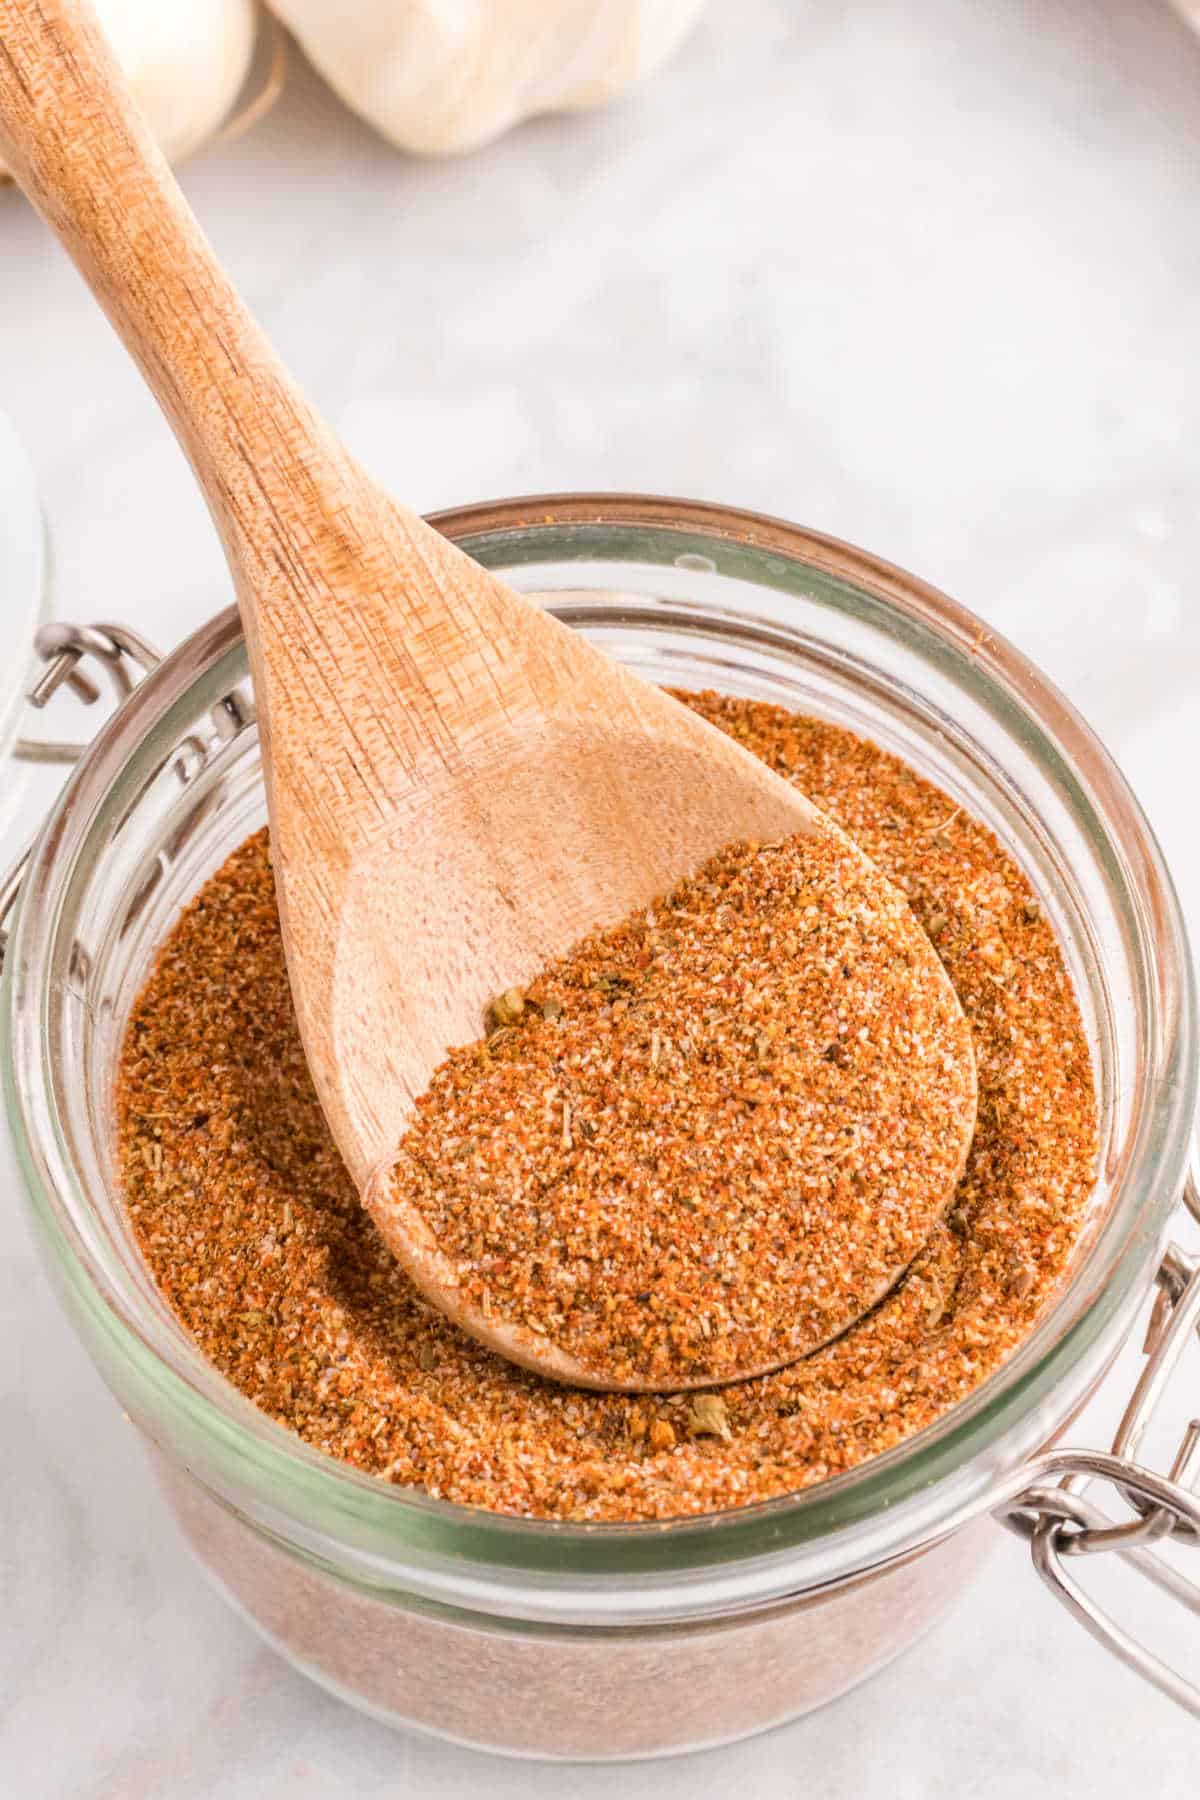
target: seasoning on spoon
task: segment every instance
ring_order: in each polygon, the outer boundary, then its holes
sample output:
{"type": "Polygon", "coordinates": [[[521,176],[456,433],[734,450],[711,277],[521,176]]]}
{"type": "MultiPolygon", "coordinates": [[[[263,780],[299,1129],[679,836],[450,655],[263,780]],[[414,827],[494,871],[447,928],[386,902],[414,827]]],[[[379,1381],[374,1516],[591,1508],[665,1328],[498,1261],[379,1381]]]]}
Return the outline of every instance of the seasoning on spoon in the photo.
{"type": "Polygon", "coordinates": [[[932,973],[925,936],[902,895],[835,834],[801,834],[770,845],[730,845],[648,909],[581,942],[527,988],[502,992],[489,1010],[487,1037],[451,1052],[430,1081],[387,1177],[368,1189],[367,1202],[386,1237],[428,1242],[452,1316],[506,1355],[579,1384],[617,1389],[676,1390],[759,1374],[808,1354],[861,1318],[896,1283],[948,1207],[970,1144],[976,1108],[971,1032],[949,986],[932,973]]]}

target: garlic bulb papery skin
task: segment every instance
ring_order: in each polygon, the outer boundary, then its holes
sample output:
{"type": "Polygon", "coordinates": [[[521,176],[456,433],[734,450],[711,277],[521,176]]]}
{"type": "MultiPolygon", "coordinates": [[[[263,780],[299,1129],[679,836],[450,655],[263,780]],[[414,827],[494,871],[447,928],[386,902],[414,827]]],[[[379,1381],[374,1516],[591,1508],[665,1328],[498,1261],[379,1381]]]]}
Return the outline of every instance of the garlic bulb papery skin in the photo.
{"type": "Polygon", "coordinates": [[[312,62],[347,103],[399,147],[426,154],[445,154],[475,149],[529,115],[599,106],[656,69],[675,50],[703,9],[704,0],[269,0],[273,10],[294,33],[312,62]]]}
{"type": "Polygon", "coordinates": [[[257,0],[93,0],[94,8],[138,104],[165,155],[174,163],[182,160],[213,135],[227,117],[249,73],[259,26],[257,0]]]}

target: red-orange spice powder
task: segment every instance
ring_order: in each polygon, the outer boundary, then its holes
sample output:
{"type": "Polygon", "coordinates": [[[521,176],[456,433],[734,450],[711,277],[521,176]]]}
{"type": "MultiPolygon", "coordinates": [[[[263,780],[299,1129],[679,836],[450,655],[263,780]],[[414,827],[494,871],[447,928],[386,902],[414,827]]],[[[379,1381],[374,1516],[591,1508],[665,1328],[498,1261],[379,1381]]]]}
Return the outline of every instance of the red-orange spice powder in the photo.
{"type": "Polygon", "coordinates": [[[1063,957],[1026,878],[989,832],[897,759],[835,727],[754,702],[703,694],[688,700],[826,808],[906,893],[949,970],[973,1030],[979,1078],[979,1118],[971,1155],[951,1209],[898,1287],[855,1328],[799,1364],[711,1396],[612,1396],[561,1388],[511,1366],[461,1335],[413,1293],[363,1211],[324,1126],[298,1039],[284,965],[265,833],[250,839],[210,881],[173,929],[129,1021],[118,1086],[119,1159],[129,1219],[146,1261],[184,1328],[216,1367],[253,1402],[321,1450],[381,1477],[466,1504],[544,1517],[632,1520],[700,1513],[772,1498],[850,1468],[934,1420],[993,1371],[1025,1336],[1069,1266],[1094,1180],[1096,1114],[1090,1056],[1063,957]]]}
{"type": "Polygon", "coordinates": [[[450,1053],[431,1080],[371,1210],[390,1243],[399,1221],[416,1220],[451,1263],[454,1297],[476,1322],[511,1334],[495,1347],[544,1370],[549,1355],[571,1358],[563,1377],[588,1385],[668,1391],[762,1373],[814,1351],[864,1315],[892,1287],[949,1207],[972,1138],[975,1072],[970,1026],[905,897],[841,833],[827,827],[769,844],[729,844],[645,910],[576,944],[528,987],[500,997],[511,1022],[450,1053]]]}

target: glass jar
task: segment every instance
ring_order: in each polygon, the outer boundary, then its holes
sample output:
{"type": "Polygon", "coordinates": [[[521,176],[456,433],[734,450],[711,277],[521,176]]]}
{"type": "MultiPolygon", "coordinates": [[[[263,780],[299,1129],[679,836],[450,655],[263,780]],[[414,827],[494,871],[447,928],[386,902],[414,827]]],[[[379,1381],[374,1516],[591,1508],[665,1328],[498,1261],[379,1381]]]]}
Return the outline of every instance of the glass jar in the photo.
{"type": "Polygon", "coordinates": [[[952,602],[866,554],[783,523],[712,506],[631,497],[575,496],[468,507],[436,521],[467,550],[652,681],[745,694],[834,720],[898,753],[997,831],[1034,880],[1068,957],[1095,1058],[1102,1125],[1101,1170],[1087,1226],[1066,1285],[1010,1362],[934,1426],[844,1477],[767,1505],[668,1524],[585,1526],[500,1517],[391,1487],[320,1455],[253,1408],[205,1363],[156,1292],[127,1230],[114,1176],[112,1087],[124,1021],[154,952],[182,905],[265,815],[251,693],[237,614],[223,612],[149,673],[84,754],[35,846],[9,948],[2,1012],[7,1100],[36,1231],[63,1302],[105,1379],[148,1441],[166,1496],[201,1563],[233,1604],[300,1669],[375,1716],[496,1750],[544,1756],[617,1757],[695,1749],[780,1723],[855,1685],[921,1635],[970,1579],[1000,1513],[1032,1539],[1038,1568],[1099,1635],[1190,1704],[1181,1682],[1098,1618],[1066,1572],[1064,1552],[1112,1542],[1148,1565],[1148,1538],[1200,1539],[1200,1506],[1187,1489],[1196,1445],[1189,1436],[1170,1480],[1129,1461],[1169,1366],[1200,1311],[1200,1275],[1166,1235],[1184,1189],[1197,1085],[1196,1003],[1183,921],[1156,844],[1118,771],[1075,712],[1021,655],[952,602]],[[1052,1447],[1101,1378],[1157,1277],[1155,1351],[1115,1453],[1066,1452],[1052,1447]],[[1116,1525],[1077,1486],[1082,1476],[1107,1478],[1129,1515],[1116,1525]]]}

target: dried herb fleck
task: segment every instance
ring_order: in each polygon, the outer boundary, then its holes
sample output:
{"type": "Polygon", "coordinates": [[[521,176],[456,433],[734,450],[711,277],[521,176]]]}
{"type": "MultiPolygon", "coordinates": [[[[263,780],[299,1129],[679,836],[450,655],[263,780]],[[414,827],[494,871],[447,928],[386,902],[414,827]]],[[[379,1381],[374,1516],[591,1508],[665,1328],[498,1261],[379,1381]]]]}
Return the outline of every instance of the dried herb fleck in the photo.
{"type": "Polygon", "coordinates": [[[697,1394],[691,1402],[688,1417],[688,1429],[692,1437],[713,1436],[730,1443],[733,1437],[725,1401],[718,1394],[697,1394]]]}
{"type": "Polygon", "coordinates": [[[526,997],[520,988],[511,988],[499,994],[489,1005],[486,1012],[485,1023],[489,1036],[518,1023],[523,1019],[526,1007],[526,997]]]}

